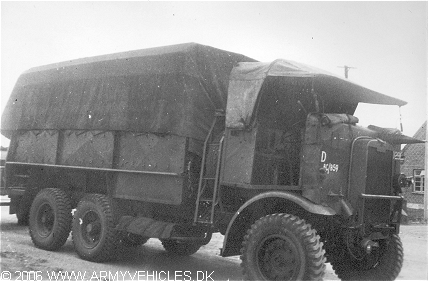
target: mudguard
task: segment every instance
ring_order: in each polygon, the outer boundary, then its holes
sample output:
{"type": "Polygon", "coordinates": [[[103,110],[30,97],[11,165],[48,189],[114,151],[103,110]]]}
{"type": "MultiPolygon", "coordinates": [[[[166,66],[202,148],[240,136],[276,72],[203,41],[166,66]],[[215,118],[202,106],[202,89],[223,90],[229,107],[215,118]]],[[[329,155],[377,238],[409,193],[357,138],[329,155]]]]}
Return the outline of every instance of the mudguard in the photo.
{"type": "MultiPolygon", "coordinates": [[[[230,256],[238,254],[236,252],[237,246],[241,244],[241,240],[232,235],[234,226],[236,225],[235,223],[242,213],[253,204],[262,200],[269,198],[278,198],[286,200],[295,203],[307,211],[311,213],[322,215],[332,216],[337,214],[332,208],[316,204],[315,204],[307,199],[294,193],[288,192],[273,191],[260,194],[250,199],[244,203],[234,215],[230,221],[228,225],[223,243],[223,247],[221,253],[222,256],[230,256]],[[230,238],[230,243],[228,243],[230,238]],[[231,245],[236,244],[238,245],[231,245]]],[[[245,233],[238,234],[243,237],[245,233]]]]}

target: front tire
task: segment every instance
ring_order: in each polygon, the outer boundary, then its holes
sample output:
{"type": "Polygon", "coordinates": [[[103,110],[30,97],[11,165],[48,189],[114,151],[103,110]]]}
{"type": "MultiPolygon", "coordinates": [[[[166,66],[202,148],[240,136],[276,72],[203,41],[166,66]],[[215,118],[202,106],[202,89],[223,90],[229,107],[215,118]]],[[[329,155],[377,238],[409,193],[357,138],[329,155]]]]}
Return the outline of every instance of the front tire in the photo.
{"type": "Polygon", "coordinates": [[[99,194],[88,194],[79,203],[74,216],[72,232],[72,237],[75,249],[78,255],[85,260],[97,262],[103,262],[113,259],[116,250],[120,240],[118,231],[115,230],[115,226],[110,199],[105,195],[99,194]]]}
{"type": "Polygon", "coordinates": [[[325,262],[323,246],[315,230],[303,220],[295,216],[288,214],[274,214],[263,217],[254,223],[245,236],[241,253],[243,272],[247,280],[322,280],[325,268],[325,262]]]}
{"type": "Polygon", "coordinates": [[[369,264],[365,259],[362,261],[355,261],[346,250],[346,246],[338,248],[331,254],[332,258],[330,262],[337,276],[343,280],[395,280],[399,273],[400,273],[403,262],[403,249],[401,241],[398,235],[394,234],[389,240],[383,240],[379,241],[379,248],[378,250],[379,256],[375,262],[371,261],[369,264]]]}
{"type": "Polygon", "coordinates": [[[58,249],[64,245],[70,233],[72,220],[71,209],[71,200],[64,190],[53,188],[47,188],[40,191],[35,198],[31,206],[29,221],[29,229],[31,238],[34,244],[39,248],[52,251],[58,249]]]}

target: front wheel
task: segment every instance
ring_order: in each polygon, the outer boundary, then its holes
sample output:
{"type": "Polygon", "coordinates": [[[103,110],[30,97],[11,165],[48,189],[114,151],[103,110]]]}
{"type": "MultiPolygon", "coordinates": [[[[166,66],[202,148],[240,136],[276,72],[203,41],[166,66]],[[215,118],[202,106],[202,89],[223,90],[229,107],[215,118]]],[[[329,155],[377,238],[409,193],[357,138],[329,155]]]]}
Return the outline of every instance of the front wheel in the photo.
{"type": "Polygon", "coordinates": [[[356,259],[354,254],[350,253],[346,244],[341,247],[335,249],[331,254],[332,257],[330,262],[336,274],[343,280],[395,280],[401,270],[403,262],[403,248],[399,236],[394,234],[387,240],[379,240],[379,248],[374,250],[371,254],[366,257],[360,259],[356,259]]]}
{"type": "Polygon", "coordinates": [[[120,240],[118,231],[115,230],[114,218],[110,200],[106,195],[98,194],[88,194],[79,203],[74,216],[72,232],[72,237],[75,249],[78,255],[83,259],[96,262],[101,262],[111,260],[115,255],[115,251],[120,240]]]}
{"type": "Polygon", "coordinates": [[[320,239],[315,230],[303,220],[295,216],[287,214],[273,214],[263,217],[254,223],[245,236],[241,253],[243,272],[247,280],[322,280],[325,269],[323,244],[318,240],[320,239]]]}

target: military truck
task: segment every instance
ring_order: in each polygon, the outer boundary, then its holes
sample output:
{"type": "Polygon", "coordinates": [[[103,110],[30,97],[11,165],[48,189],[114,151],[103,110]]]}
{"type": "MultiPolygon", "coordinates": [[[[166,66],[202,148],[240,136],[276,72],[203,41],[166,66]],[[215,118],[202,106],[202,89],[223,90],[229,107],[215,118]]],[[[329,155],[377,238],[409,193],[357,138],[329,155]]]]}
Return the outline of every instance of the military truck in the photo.
{"type": "Polygon", "coordinates": [[[404,101],[384,95],[312,67],[282,59],[266,63],[241,55],[194,43],[189,43],[74,60],[30,69],[20,76],[2,116],[2,134],[11,140],[6,162],[6,191],[11,200],[10,213],[17,215],[19,224],[29,224],[30,237],[37,248],[53,251],[64,245],[71,231],[75,250],[82,259],[98,262],[112,260],[118,247],[138,246],[153,238],[159,238],[167,252],[180,255],[190,255],[209,242],[214,232],[224,235],[221,256],[241,255],[244,278],[251,280],[319,280],[323,278],[325,262],[330,262],[340,279],[393,280],[399,273],[403,260],[403,250],[399,235],[402,200],[399,183],[399,162],[394,156],[400,144],[418,142],[397,132],[374,126],[360,127],[354,113],[359,103],[405,105],[404,101]]]}

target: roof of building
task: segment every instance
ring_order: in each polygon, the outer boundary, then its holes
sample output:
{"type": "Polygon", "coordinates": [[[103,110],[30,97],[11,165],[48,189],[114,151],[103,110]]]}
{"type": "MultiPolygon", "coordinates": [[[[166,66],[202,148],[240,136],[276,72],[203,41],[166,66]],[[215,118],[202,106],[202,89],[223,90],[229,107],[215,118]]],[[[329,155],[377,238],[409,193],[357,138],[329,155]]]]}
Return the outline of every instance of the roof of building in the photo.
{"type": "MultiPolygon", "coordinates": [[[[426,120],[416,132],[412,137],[420,140],[426,140],[426,134],[427,128],[426,130],[427,122],[426,120]]],[[[406,144],[402,150],[403,153],[407,151],[412,147],[413,147],[413,144],[406,144]]],[[[423,147],[421,148],[425,149],[425,146],[420,144],[419,143],[418,147],[423,147]]]]}

